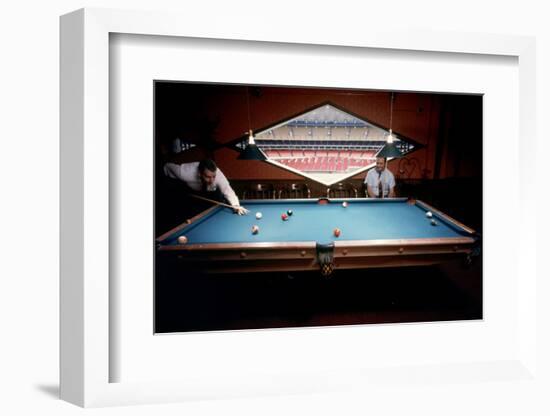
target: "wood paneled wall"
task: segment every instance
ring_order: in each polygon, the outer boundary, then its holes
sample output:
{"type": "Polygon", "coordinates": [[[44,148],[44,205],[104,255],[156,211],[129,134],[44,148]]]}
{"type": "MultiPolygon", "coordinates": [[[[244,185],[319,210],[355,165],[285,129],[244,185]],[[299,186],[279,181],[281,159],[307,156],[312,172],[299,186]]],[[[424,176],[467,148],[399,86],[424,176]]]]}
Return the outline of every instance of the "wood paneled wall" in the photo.
{"type": "MultiPolygon", "coordinates": [[[[213,157],[227,177],[234,181],[302,181],[302,177],[269,164],[255,161],[237,161],[237,151],[226,147],[215,149],[216,145],[229,143],[245,134],[250,127],[256,132],[326,102],[331,102],[357,116],[383,128],[389,129],[390,111],[390,96],[388,92],[333,89],[256,86],[248,89],[249,106],[247,103],[247,88],[243,86],[229,85],[173,83],[156,83],[155,134],[157,165],[168,161],[183,162],[197,160],[207,156],[213,157]],[[192,140],[202,146],[176,156],[169,152],[171,141],[176,137],[192,140]]],[[[480,96],[397,92],[395,96],[392,124],[394,132],[412,140],[419,145],[419,149],[404,158],[390,162],[389,167],[398,179],[440,179],[450,177],[481,177],[482,149],[481,137],[482,101],[480,96]]],[[[353,182],[360,183],[366,173],[351,178],[353,182]]]]}

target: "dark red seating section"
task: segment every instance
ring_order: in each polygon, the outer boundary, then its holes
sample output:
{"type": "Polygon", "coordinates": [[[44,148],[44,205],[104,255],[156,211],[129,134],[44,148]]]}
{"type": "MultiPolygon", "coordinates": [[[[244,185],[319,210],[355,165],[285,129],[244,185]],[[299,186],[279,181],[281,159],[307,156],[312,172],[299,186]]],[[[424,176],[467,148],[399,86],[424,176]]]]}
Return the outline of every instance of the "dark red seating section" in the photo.
{"type": "Polygon", "coordinates": [[[265,151],[269,158],[292,168],[305,172],[343,172],[355,170],[369,165],[375,162],[374,151],[348,150],[308,150],[286,149],[279,149],[265,151]]]}

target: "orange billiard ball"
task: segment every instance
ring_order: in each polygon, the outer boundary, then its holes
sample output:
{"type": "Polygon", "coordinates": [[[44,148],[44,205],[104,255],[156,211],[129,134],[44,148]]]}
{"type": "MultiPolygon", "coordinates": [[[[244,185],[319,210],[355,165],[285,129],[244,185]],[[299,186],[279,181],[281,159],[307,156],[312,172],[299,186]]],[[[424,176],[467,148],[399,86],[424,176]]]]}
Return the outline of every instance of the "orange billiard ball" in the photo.
{"type": "Polygon", "coordinates": [[[339,228],[335,228],[333,232],[333,233],[335,237],[339,237],[341,233],[341,230],[339,228]]]}

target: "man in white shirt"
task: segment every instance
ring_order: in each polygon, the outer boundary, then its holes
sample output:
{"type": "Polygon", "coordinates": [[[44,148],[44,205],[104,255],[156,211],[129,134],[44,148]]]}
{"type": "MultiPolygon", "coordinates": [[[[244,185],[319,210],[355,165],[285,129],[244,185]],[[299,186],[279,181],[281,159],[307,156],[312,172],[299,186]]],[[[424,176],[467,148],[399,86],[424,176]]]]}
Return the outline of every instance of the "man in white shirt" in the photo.
{"type": "Polygon", "coordinates": [[[225,199],[233,208],[236,213],[240,215],[249,213],[244,207],[240,206],[239,199],[230,185],[226,177],[211,159],[206,159],[200,162],[195,162],[182,164],[168,163],[164,164],[164,172],[168,177],[178,179],[184,182],[190,190],[215,200],[225,199]]]}
{"type": "Polygon", "coordinates": [[[376,160],[376,164],[375,169],[371,169],[366,176],[364,183],[367,185],[367,192],[369,197],[376,198],[391,198],[395,197],[394,189],[395,187],[395,182],[394,175],[386,167],[386,158],[378,157],[376,160]]]}

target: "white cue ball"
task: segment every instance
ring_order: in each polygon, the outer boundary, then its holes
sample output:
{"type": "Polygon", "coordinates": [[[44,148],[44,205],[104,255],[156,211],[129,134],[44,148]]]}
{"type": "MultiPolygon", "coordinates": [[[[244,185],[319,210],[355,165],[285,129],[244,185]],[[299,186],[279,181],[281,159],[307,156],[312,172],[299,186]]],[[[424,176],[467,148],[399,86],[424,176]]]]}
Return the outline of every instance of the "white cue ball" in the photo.
{"type": "Polygon", "coordinates": [[[256,219],[260,219],[262,218],[262,214],[263,213],[259,212],[257,213],[256,214],[256,219]]]}
{"type": "Polygon", "coordinates": [[[188,242],[188,238],[185,236],[182,236],[178,237],[178,243],[181,244],[186,244],[188,242]]]}
{"type": "Polygon", "coordinates": [[[431,218],[432,218],[433,215],[432,212],[428,211],[426,213],[426,217],[431,218]]]}

